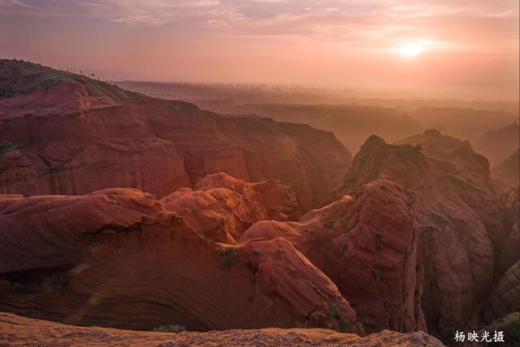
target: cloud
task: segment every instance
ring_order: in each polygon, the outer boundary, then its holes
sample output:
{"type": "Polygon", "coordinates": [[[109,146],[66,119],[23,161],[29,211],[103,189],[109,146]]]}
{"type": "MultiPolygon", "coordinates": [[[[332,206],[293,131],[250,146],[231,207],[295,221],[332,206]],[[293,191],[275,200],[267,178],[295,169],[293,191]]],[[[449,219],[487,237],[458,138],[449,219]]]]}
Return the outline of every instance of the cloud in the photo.
{"type": "Polygon", "coordinates": [[[0,8],[30,8],[30,6],[25,3],[21,0],[0,0],[0,8]]]}
{"type": "Polygon", "coordinates": [[[67,16],[92,18],[116,25],[155,27],[174,25],[207,35],[227,37],[288,37],[325,42],[343,42],[354,46],[367,48],[380,46],[382,41],[390,45],[392,41],[410,38],[427,39],[445,43],[442,47],[460,48],[501,46],[506,47],[519,38],[511,23],[518,21],[518,2],[514,0],[407,0],[398,2],[389,0],[226,0],[51,0],[42,2],[37,0],[0,0],[0,9],[41,16],[67,16]]]}

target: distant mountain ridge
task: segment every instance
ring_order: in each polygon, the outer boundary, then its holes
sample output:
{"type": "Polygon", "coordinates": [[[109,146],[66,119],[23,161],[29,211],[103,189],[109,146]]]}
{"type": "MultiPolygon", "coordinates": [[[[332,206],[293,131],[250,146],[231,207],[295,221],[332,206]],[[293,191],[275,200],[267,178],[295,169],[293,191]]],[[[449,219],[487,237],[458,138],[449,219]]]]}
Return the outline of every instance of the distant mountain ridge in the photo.
{"type": "Polygon", "coordinates": [[[271,120],[245,117],[224,117],[216,113],[201,110],[194,105],[186,102],[158,99],[127,91],[104,82],[22,61],[3,60],[1,64],[3,93],[0,99],[0,145],[3,149],[0,158],[0,192],[31,194],[79,194],[110,187],[134,187],[163,196],[180,187],[192,186],[202,177],[208,174],[223,171],[247,181],[260,181],[266,179],[280,179],[294,188],[302,205],[306,208],[318,206],[329,199],[329,194],[337,187],[351,162],[351,154],[331,133],[314,129],[308,125],[276,122],[271,120]],[[25,88],[24,80],[30,81],[25,88]]]}

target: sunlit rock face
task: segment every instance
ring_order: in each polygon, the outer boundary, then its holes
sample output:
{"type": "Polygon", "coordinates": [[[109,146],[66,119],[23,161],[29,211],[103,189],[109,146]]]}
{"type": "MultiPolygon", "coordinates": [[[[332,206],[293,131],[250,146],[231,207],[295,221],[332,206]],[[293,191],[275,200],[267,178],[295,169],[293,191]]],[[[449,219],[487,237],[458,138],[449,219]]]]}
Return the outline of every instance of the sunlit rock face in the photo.
{"type": "Polygon", "coordinates": [[[415,200],[414,207],[417,216],[419,235],[419,262],[423,273],[422,304],[429,331],[439,336],[447,336],[452,330],[464,328],[473,318],[479,304],[490,294],[494,273],[495,257],[503,248],[507,231],[503,224],[504,205],[495,191],[489,176],[489,164],[485,158],[473,152],[469,143],[446,136],[434,130],[429,130],[421,134],[404,140],[397,144],[389,144],[377,136],[370,137],[355,158],[351,170],[345,179],[345,191],[356,192],[366,183],[378,178],[388,179],[401,184],[415,200]]]}
{"type": "Polygon", "coordinates": [[[361,332],[354,311],[331,280],[288,241],[282,238],[271,240],[255,240],[237,245],[218,243],[208,238],[149,194],[130,188],[112,188],[80,196],[40,196],[0,195],[0,310],[77,325],[93,325],[143,330],[149,330],[162,325],[180,325],[189,330],[278,327],[324,327],[342,331],[361,332]]]}
{"type": "Polygon", "coordinates": [[[318,267],[334,281],[343,295],[357,312],[359,320],[368,332],[390,329],[401,331],[412,331],[426,329],[420,301],[421,296],[422,278],[418,273],[417,250],[419,238],[417,229],[413,200],[401,186],[387,180],[376,180],[362,187],[358,193],[353,196],[347,196],[320,209],[310,211],[297,222],[261,221],[251,226],[241,238],[241,243],[252,240],[285,238],[289,240],[318,267]]]}
{"type": "Polygon", "coordinates": [[[161,201],[165,208],[178,214],[192,228],[198,231],[211,240],[233,244],[240,238],[247,228],[257,221],[266,219],[285,220],[297,218],[300,214],[300,209],[295,193],[287,186],[271,180],[251,184],[232,177],[224,173],[210,174],[197,182],[195,189],[187,188],[182,188],[164,197],[161,201]]]}
{"type": "Polygon", "coordinates": [[[30,194],[80,194],[111,187],[134,187],[162,197],[181,187],[192,186],[201,178],[211,173],[224,172],[249,182],[270,179],[280,179],[294,189],[303,207],[307,209],[319,206],[329,199],[331,193],[339,185],[351,162],[351,154],[332,134],[303,124],[281,123],[258,117],[228,117],[201,110],[189,103],[156,99],[126,91],[106,83],[28,63],[4,60],[1,67],[15,71],[9,78],[13,80],[10,85],[19,86],[21,80],[35,78],[34,88],[16,88],[8,97],[0,98],[0,168],[0,192],[30,194]]]}

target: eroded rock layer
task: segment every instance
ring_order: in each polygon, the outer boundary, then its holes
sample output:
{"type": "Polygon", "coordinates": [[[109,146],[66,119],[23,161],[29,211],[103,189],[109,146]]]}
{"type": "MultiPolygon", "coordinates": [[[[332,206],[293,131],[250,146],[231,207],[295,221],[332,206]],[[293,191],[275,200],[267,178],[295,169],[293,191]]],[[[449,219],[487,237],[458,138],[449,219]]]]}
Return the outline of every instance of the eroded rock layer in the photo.
{"type": "Polygon", "coordinates": [[[420,278],[417,274],[417,257],[418,235],[413,207],[413,200],[403,188],[395,183],[383,180],[377,180],[366,185],[353,197],[347,196],[323,208],[311,211],[302,217],[299,222],[259,221],[251,226],[241,238],[241,242],[248,242],[252,240],[285,238],[289,240],[311,261],[336,283],[340,291],[351,304],[358,314],[358,318],[368,331],[379,331],[385,329],[391,329],[401,331],[414,331],[426,328],[420,304],[421,285],[420,278]]]}
{"type": "Polygon", "coordinates": [[[404,140],[397,144],[390,144],[375,136],[370,137],[355,158],[351,170],[346,178],[345,191],[357,192],[367,183],[379,178],[391,180],[403,186],[410,196],[414,196],[420,239],[420,264],[424,272],[422,303],[429,331],[439,336],[450,338],[451,332],[477,322],[473,319],[481,303],[490,293],[492,287],[495,257],[504,247],[504,242],[508,233],[502,222],[503,205],[494,189],[489,176],[489,164],[485,158],[473,152],[470,144],[444,135],[433,129],[422,134],[404,140]]]}
{"type": "Polygon", "coordinates": [[[28,63],[2,60],[0,66],[12,72],[6,76],[13,81],[7,85],[13,90],[0,100],[0,193],[41,194],[82,194],[110,187],[134,187],[163,197],[178,188],[192,186],[201,178],[208,174],[222,171],[246,181],[261,181],[267,179],[281,179],[295,190],[304,208],[320,206],[339,184],[351,161],[351,154],[331,133],[315,129],[307,125],[277,122],[259,117],[228,117],[201,110],[189,103],[156,99],[125,91],[106,83],[28,63]],[[34,90],[16,89],[31,79],[36,79],[34,90]]]}
{"type": "Polygon", "coordinates": [[[244,243],[236,246],[216,243],[190,227],[182,218],[167,209],[150,195],[137,190],[120,188],[98,191],[82,196],[34,196],[0,195],[0,310],[35,317],[82,325],[96,325],[135,329],[151,329],[161,325],[181,325],[190,330],[277,327],[326,327],[340,330],[359,331],[354,311],[340,293],[334,283],[288,241],[282,238],[244,243]]]}

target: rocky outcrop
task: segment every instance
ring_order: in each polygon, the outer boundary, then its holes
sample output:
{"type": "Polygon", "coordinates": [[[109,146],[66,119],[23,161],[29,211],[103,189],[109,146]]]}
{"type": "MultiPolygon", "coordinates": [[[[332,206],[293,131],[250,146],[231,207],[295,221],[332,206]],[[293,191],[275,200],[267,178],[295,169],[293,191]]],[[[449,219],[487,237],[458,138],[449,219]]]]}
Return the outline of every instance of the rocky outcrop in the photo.
{"type": "Polygon", "coordinates": [[[501,196],[501,201],[505,207],[505,211],[503,221],[504,226],[507,236],[502,248],[497,251],[497,260],[495,268],[496,277],[500,278],[504,272],[520,259],[520,184],[515,185],[517,186],[511,188],[501,196]]]}
{"type": "Polygon", "coordinates": [[[488,324],[511,313],[520,311],[520,259],[506,271],[498,283],[498,284],[489,298],[485,303],[481,311],[481,315],[483,322],[488,324]]]}
{"type": "Polygon", "coordinates": [[[251,226],[241,238],[241,242],[249,242],[253,240],[287,238],[319,268],[334,281],[343,295],[357,312],[359,320],[369,332],[387,329],[402,331],[412,331],[426,329],[420,303],[421,281],[417,274],[417,257],[418,235],[415,226],[415,215],[413,209],[413,199],[402,187],[389,181],[377,180],[366,185],[353,197],[349,196],[317,210],[310,211],[297,222],[260,221],[251,226]]]}
{"type": "Polygon", "coordinates": [[[268,219],[287,220],[289,216],[293,218],[299,215],[299,207],[294,192],[288,187],[274,181],[266,181],[253,184],[249,184],[241,180],[236,179],[224,173],[208,175],[197,183],[194,191],[190,188],[182,188],[160,200],[165,208],[178,214],[194,230],[198,231],[211,240],[233,244],[237,241],[247,228],[257,221],[268,219]]]}
{"type": "Polygon", "coordinates": [[[321,205],[339,184],[351,161],[351,154],[331,133],[314,129],[307,125],[285,123],[254,117],[229,117],[201,110],[189,103],[156,99],[129,92],[102,82],[28,63],[2,60],[0,65],[14,71],[3,84],[8,92],[0,93],[0,147],[9,149],[0,153],[0,193],[43,194],[82,194],[109,187],[134,187],[162,197],[178,188],[192,186],[201,178],[208,174],[222,171],[249,182],[270,179],[280,179],[294,189],[303,207],[307,209],[321,205]],[[35,78],[28,90],[18,86],[24,78],[35,78]]]}
{"type": "Polygon", "coordinates": [[[151,329],[163,325],[181,325],[190,330],[277,327],[322,327],[340,330],[359,331],[355,313],[330,279],[317,268],[289,242],[282,238],[231,245],[212,241],[204,236],[150,195],[137,190],[120,188],[98,191],[82,196],[35,196],[25,198],[19,195],[0,195],[0,310],[37,318],[49,319],[77,325],[94,325],[135,329],[151,329]]]}
{"type": "Polygon", "coordinates": [[[492,293],[482,307],[480,313],[484,323],[489,324],[504,317],[509,314],[520,311],[520,209],[520,185],[517,185],[502,195],[502,199],[506,208],[504,218],[504,225],[508,233],[503,248],[497,253],[497,262],[495,268],[495,276],[497,280],[492,293]]]}
{"type": "Polygon", "coordinates": [[[252,330],[237,330],[215,331],[201,333],[193,332],[171,333],[130,331],[93,327],[79,327],[26,318],[7,313],[0,313],[0,330],[6,334],[0,334],[0,344],[7,344],[18,343],[26,345],[47,345],[51,346],[64,345],[115,345],[156,346],[220,346],[224,347],[247,346],[305,346],[328,345],[355,346],[398,346],[403,347],[432,346],[439,347],[444,346],[439,340],[422,332],[417,332],[406,334],[389,331],[385,331],[365,337],[360,337],[354,334],[346,334],[324,329],[280,329],[272,328],[252,330]]]}
{"type": "Polygon", "coordinates": [[[507,232],[502,225],[502,206],[489,178],[489,164],[485,158],[473,152],[469,143],[445,136],[434,130],[429,131],[402,141],[398,144],[390,144],[375,136],[370,137],[355,158],[351,170],[345,180],[345,192],[357,192],[367,183],[379,178],[391,180],[400,184],[411,195],[415,197],[415,207],[420,235],[419,253],[424,270],[424,279],[422,295],[422,305],[430,333],[450,339],[452,331],[467,327],[479,305],[491,291],[496,250],[502,249],[507,232]]]}

